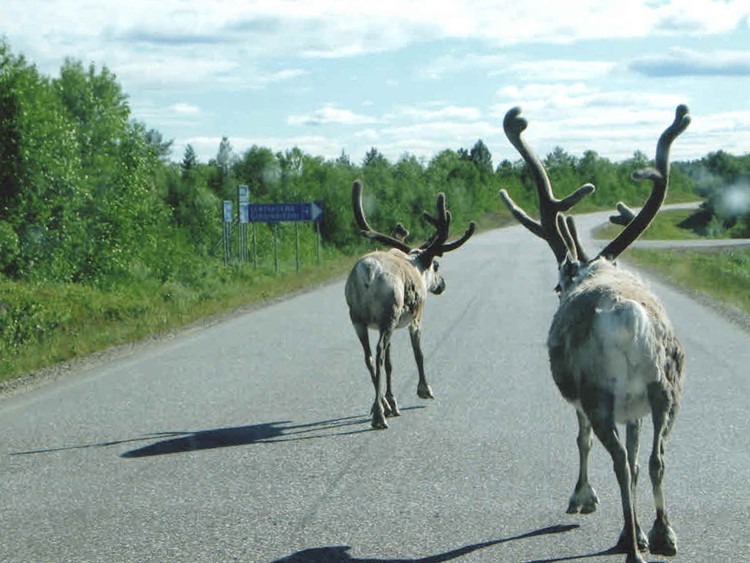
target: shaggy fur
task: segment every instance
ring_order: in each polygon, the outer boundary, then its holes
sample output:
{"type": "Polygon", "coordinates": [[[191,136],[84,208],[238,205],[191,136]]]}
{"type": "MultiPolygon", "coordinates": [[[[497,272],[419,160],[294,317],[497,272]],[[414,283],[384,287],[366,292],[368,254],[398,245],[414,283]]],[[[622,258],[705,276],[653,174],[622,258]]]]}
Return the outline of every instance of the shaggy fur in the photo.
{"type": "Polygon", "coordinates": [[[376,394],[372,409],[372,427],[378,429],[388,428],[385,416],[398,416],[399,412],[395,397],[392,391],[390,351],[390,340],[394,330],[408,326],[413,350],[419,373],[417,393],[420,398],[433,399],[432,391],[426,379],[420,342],[422,313],[427,292],[442,294],[446,284],[438,272],[438,262],[434,259],[426,269],[417,253],[410,255],[396,249],[369,253],[359,260],[350,273],[345,286],[345,295],[352,323],[364,350],[365,362],[372,379],[376,394]],[[378,330],[379,337],[374,360],[369,343],[368,328],[378,330]],[[384,367],[386,375],[386,394],[382,395],[380,379],[384,367]]]}
{"type": "MultiPolygon", "coordinates": [[[[640,549],[650,548],[652,553],[672,555],[676,552],[676,537],[669,523],[662,488],[665,443],[679,408],[682,387],[684,352],[662,305],[637,276],[619,269],[605,258],[599,258],[589,263],[579,263],[567,258],[560,267],[560,303],[549,330],[548,351],[553,378],[563,397],[576,407],[579,424],[578,442],[580,461],[579,478],[568,508],[569,513],[595,511],[598,499],[588,480],[588,454],[591,448],[592,430],[612,456],[622,495],[625,523],[618,547],[629,552],[635,542],[640,549]],[[642,417],[651,413],[654,425],[654,440],[649,466],[656,509],[656,520],[647,540],[639,525],[635,510],[636,486],[638,474],[638,438],[642,417]],[[620,443],[616,423],[627,424],[626,448],[620,443]]],[[[639,561],[637,556],[627,560],[639,561]]]]}

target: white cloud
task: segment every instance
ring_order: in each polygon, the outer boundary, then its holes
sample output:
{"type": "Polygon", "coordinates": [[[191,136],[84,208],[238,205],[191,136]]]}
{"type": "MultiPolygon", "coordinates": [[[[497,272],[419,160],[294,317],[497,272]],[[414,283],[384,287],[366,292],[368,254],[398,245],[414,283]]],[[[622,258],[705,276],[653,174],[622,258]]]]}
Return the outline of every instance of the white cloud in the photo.
{"type": "Polygon", "coordinates": [[[292,125],[322,125],[331,124],[352,125],[371,124],[377,121],[375,118],[361,114],[357,114],[349,110],[340,109],[331,104],[328,104],[323,107],[307,115],[291,115],[287,117],[287,124],[292,125]]]}
{"type": "Polygon", "coordinates": [[[607,61],[569,60],[559,59],[551,59],[549,60],[530,60],[512,64],[503,70],[493,71],[490,76],[512,73],[529,81],[589,81],[605,77],[616,69],[618,63],[607,61]]]}
{"type": "MultiPolygon", "coordinates": [[[[339,140],[320,135],[283,136],[231,137],[230,139],[234,152],[240,155],[253,146],[258,146],[268,148],[274,152],[282,151],[297,147],[307,154],[335,158],[341,154],[343,147],[339,140]]],[[[175,140],[173,152],[173,158],[179,159],[184,152],[186,146],[190,143],[203,163],[216,156],[222,136],[193,136],[175,140]]]]}
{"type": "Polygon", "coordinates": [[[463,120],[475,120],[481,118],[481,111],[475,107],[461,106],[438,102],[432,102],[421,107],[411,106],[403,106],[395,108],[395,110],[385,115],[384,119],[390,121],[406,119],[421,121],[428,121],[458,119],[463,120]]]}
{"type": "MultiPolygon", "coordinates": [[[[716,114],[716,123],[696,136],[681,137],[679,147],[748,151],[750,128],[742,112],[741,88],[726,92],[729,78],[747,76],[748,54],[740,50],[722,51],[719,33],[747,29],[750,5],[746,0],[583,0],[571,3],[548,0],[505,1],[473,0],[382,0],[378,2],[346,0],[256,0],[252,2],[179,0],[113,2],[106,0],[6,0],[0,3],[0,20],[13,52],[22,53],[46,74],[56,74],[66,56],[109,67],[116,74],[130,97],[135,116],[176,139],[175,148],[193,139],[213,156],[221,139],[216,130],[238,129],[239,137],[231,140],[240,151],[244,139],[285,149],[297,144],[317,155],[337,157],[343,147],[351,154],[369,142],[393,159],[406,150],[424,156],[446,148],[469,147],[480,137],[494,150],[508,150],[501,128],[502,116],[511,105],[522,104],[533,124],[529,131],[547,144],[594,149],[610,157],[632,154],[641,142],[649,153],[664,120],[678,102],[701,102],[703,114],[716,114]],[[695,39],[707,34],[713,53],[681,47],[659,57],[635,58],[633,53],[617,52],[607,62],[607,51],[575,53],[576,43],[587,40],[675,38],[673,43],[696,45],[695,39]],[[687,95],[699,97],[705,88],[689,79],[702,73],[721,77],[721,95],[699,100],[681,99],[687,95]],[[298,125],[326,125],[325,135],[295,137],[298,125]],[[679,76],[675,80],[645,82],[642,76],[679,76]],[[356,55],[389,52],[395,55],[355,59],[356,55]],[[548,55],[555,44],[566,44],[559,54],[548,55]],[[374,60],[394,67],[367,67],[374,60]],[[621,60],[634,59],[628,73],[621,60]],[[382,91],[388,79],[399,86],[382,91]],[[477,49],[478,54],[461,52],[466,48],[477,49]],[[404,57],[396,50],[411,47],[404,57]],[[439,94],[441,102],[425,102],[439,94]],[[356,85],[347,80],[356,74],[356,85]]],[[[701,115],[690,131],[707,118],[701,115]]]]}
{"type": "Polygon", "coordinates": [[[179,115],[194,116],[200,114],[201,112],[199,107],[191,104],[180,102],[182,103],[177,103],[170,106],[168,109],[179,115]]]}
{"type": "Polygon", "coordinates": [[[630,62],[629,69],[649,77],[680,76],[750,76],[750,51],[714,51],[709,53],[690,49],[678,48],[672,48],[667,53],[637,58],[630,62]]]}
{"type": "MultiPolygon", "coordinates": [[[[64,55],[88,59],[91,52],[108,61],[119,57],[141,62],[156,48],[174,50],[173,56],[189,61],[208,47],[221,54],[221,58],[239,66],[251,56],[260,61],[289,57],[342,57],[397,49],[411,43],[444,38],[479,39],[498,46],[532,42],[571,42],[582,39],[632,37],[688,31],[693,34],[711,34],[731,30],[750,15],[750,7],[745,0],[674,0],[656,3],[645,0],[581,0],[572,4],[553,0],[500,1],[470,0],[436,3],[432,0],[383,0],[379,1],[313,0],[302,2],[263,0],[252,2],[163,0],[157,3],[145,0],[124,2],[84,0],[5,0],[0,9],[0,19],[10,40],[34,58],[55,59],[55,67],[64,55]]],[[[480,59],[473,64],[488,64],[480,59]]]]}
{"type": "Polygon", "coordinates": [[[434,59],[428,64],[421,68],[419,72],[422,78],[440,79],[446,75],[454,74],[470,70],[484,70],[490,73],[498,72],[499,73],[506,69],[511,65],[511,61],[508,56],[501,54],[492,54],[468,53],[460,56],[454,54],[448,55],[444,55],[434,59]]]}

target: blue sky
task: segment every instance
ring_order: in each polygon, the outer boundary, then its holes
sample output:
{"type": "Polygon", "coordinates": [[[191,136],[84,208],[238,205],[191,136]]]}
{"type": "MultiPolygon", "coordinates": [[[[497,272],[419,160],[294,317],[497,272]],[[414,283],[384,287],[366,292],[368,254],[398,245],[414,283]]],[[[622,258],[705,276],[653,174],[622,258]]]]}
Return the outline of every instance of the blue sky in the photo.
{"type": "Polygon", "coordinates": [[[203,162],[215,156],[222,136],[227,136],[238,155],[254,144],[281,151],[297,146],[309,154],[335,159],[343,150],[356,163],[374,146],[394,162],[405,152],[427,160],[443,149],[469,148],[481,138],[492,152],[494,163],[518,157],[502,133],[502,117],[509,108],[520,104],[531,124],[525,136],[542,156],[558,145],[576,157],[589,148],[614,161],[628,158],[638,149],[652,156],[657,137],[672,120],[677,103],[689,104],[694,123],[673,147],[674,160],[694,159],[720,149],[737,154],[750,153],[750,3],[746,0],[582,0],[568,3],[557,0],[491,1],[393,0],[216,1],[4,0],[0,5],[0,35],[44,73],[55,76],[67,56],[114,71],[128,96],[133,116],[174,141],[172,158],[179,160],[189,142],[203,162]]]}

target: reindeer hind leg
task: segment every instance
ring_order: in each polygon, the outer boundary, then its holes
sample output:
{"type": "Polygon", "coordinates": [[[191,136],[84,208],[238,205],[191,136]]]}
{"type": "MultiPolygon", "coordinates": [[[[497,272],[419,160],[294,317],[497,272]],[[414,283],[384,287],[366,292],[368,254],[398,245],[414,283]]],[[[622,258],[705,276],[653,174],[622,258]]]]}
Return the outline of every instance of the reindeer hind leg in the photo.
{"type": "Polygon", "coordinates": [[[379,370],[371,351],[368,332],[367,325],[363,323],[353,323],[354,328],[363,348],[365,364],[371,377],[372,382],[375,390],[375,400],[371,409],[372,421],[372,427],[378,429],[387,428],[384,417],[384,411],[382,403],[383,399],[380,393],[379,370]]]}
{"type": "Polygon", "coordinates": [[[675,555],[677,551],[677,537],[668,520],[666,502],[662,486],[665,468],[664,458],[666,437],[674,420],[676,413],[676,408],[665,391],[657,382],[648,387],[649,397],[651,403],[654,432],[654,440],[649,465],[649,471],[651,480],[656,511],[656,517],[652,528],[649,534],[650,551],[655,554],[670,556],[675,555]]]}
{"type": "MultiPolygon", "coordinates": [[[[637,544],[640,551],[647,551],[649,546],[647,538],[640,526],[635,508],[637,505],[637,484],[639,473],[639,465],[638,461],[641,423],[641,420],[637,419],[626,424],[626,447],[631,477],[631,500],[633,507],[633,514],[637,544]]],[[[621,543],[625,544],[626,540],[626,534],[624,529],[618,544],[621,543]]]]}
{"type": "Polygon", "coordinates": [[[384,370],[384,363],[392,332],[392,328],[381,329],[380,334],[376,348],[375,373],[373,381],[375,389],[375,399],[373,403],[372,412],[373,415],[372,424],[373,429],[387,429],[388,425],[385,419],[386,403],[381,387],[381,375],[384,370]]]}
{"type": "Polygon", "coordinates": [[[574,492],[570,498],[567,513],[572,514],[578,513],[587,514],[594,512],[596,510],[599,500],[594,489],[590,484],[588,477],[588,459],[593,440],[593,435],[591,426],[585,414],[576,410],[579,428],[578,436],[576,441],[579,453],[579,475],[574,492]]]}
{"type": "Polygon", "coordinates": [[[614,397],[609,393],[590,390],[583,399],[583,406],[595,434],[612,458],[614,471],[620,488],[624,527],[616,548],[627,554],[626,563],[645,563],[638,548],[635,520],[635,507],[632,501],[632,494],[631,473],[628,461],[628,454],[626,448],[622,445],[614,419],[614,397]]]}

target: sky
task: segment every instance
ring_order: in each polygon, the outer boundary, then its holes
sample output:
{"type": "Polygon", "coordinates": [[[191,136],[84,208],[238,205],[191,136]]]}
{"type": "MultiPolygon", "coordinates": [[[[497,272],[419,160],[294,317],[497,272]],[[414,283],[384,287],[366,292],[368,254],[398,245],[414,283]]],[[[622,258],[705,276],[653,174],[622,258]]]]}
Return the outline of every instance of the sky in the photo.
{"type": "Polygon", "coordinates": [[[558,147],[577,157],[588,149],[617,162],[641,151],[652,157],[659,134],[672,122],[677,104],[688,104],[694,121],[672,148],[672,160],[693,160],[722,149],[736,155],[750,154],[750,0],[530,0],[500,1],[478,0],[158,0],[3,0],[0,4],[0,32],[15,54],[22,54],[46,75],[57,76],[66,56],[113,71],[127,96],[133,117],[173,141],[172,159],[180,161],[189,143],[203,163],[216,156],[221,138],[226,136],[238,156],[255,144],[282,152],[297,146],[307,154],[333,159],[344,153],[357,164],[373,146],[394,163],[406,153],[427,161],[444,149],[471,148],[480,138],[490,150],[494,164],[519,158],[503,133],[502,120],[507,110],[519,105],[530,124],[524,136],[541,157],[558,147]]]}

